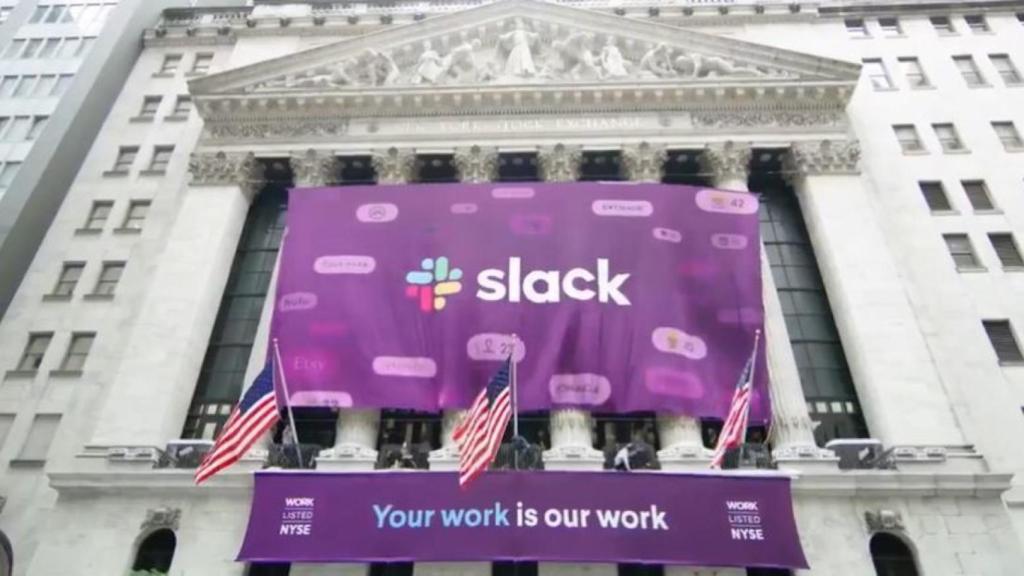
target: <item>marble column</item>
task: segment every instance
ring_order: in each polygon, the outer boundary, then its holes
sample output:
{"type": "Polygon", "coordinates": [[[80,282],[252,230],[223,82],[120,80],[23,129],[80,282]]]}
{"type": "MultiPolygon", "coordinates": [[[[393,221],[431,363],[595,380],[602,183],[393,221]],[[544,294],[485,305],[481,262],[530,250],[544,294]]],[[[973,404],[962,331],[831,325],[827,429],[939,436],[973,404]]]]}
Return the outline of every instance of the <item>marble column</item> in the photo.
{"type": "Polygon", "coordinates": [[[219,152],[195,152],[190,161],[191,181],[174,201],[180,205],[166,234],[165,249],[154,265],[138,316],[133,320],[121,363],[112,377],[109,392],[96,419],[96,427],[86,451],[102,452],[104,447],[125,446],[163,448],[169,440],[180,437],[250,203],[262,180],[262,167],[253,154],[219,152]],[[189,281],[201,277],[203,282],[189,281]]]}
{"type": "Polygon", "coordinates": [[[871,185],[859,175],[860,146],[854,141],[821,141],[794,143],[786,163],[803,214],[870,433],[889,447],[912,446],[957,446],[966,444],[942,381],[908,295],[892,245],[882,228],[885,218],[871,196],[871,185]]]}
{"type": "MultiPolygon", "coordinates": [[[[549,416],[551,448],[543,456],[546,469],[587,469],[596,470],[602,468],[604,459],[602,452],[593,448],[592,433],[592,419],[588,411],[579,409],[552,409],[549,416]]],[[[554,182],[566,182],[578,180],[582,151],[579,146],[559,144],[542,148],[538,156],[543,180],[554,182]]]]}
{"type": "MultiPolygon", "coordinates": [[[[815,443],[812,424],[808,413],[797,366],[781,305],[763,243],[761,247],[762,283],[765,339],[772,411],[773,458],[780,462],[804,459],[828,462],[835,460],[830,452],[819,449],[815,443]]],[[[717,188],[742,191],[748,191],[749,167],[752,152],[749,146],[731,142],[708,146],[703,157],[704,168],[712,174],[713,183],[717,188]]]]}
{"type": "MultiPolygon", "coordinates": [[[[656,419],[661,449],[657,454],[663,470],[669,471],[690,468],[708,466],[701,438],[700,423],[696,418],[667,413],[658,413],[656,419]]],[[[630,181],[651,182],[661,182],[664,164],[668,154],[663,146],[642,142],[635,145],[625,147],[623,151],[623,164],[626,176],[630,181]]]]}
{"type": "MultiPolygon", "coordinates": [[[[335,442],[333,447],[320,452],[317,458],[317,469],[326,470],[360,470],[373,469],[377,459],[376,449],[380,416],[379,409],[340,409],[338,415],[335,442]]],[[[314,187],[328,185],[338,180],[338,160],[332,153],[310,150],[293,154],[291,158],[291,163],[296,185],[300,187],[314,187]]]]}
{"type": "MultiPolygon", "coordinates": [[[[493,181],[497,175],[497,148],[474,145],[469,147],[460,148],[455,151],[454,160],[461,181],[468,183],[483,183],[493,181]]],[[[432,470],[457,470],[459,452],[452,437],[454,429],[465,416],[467,410],[444,410],[442,417],[441,448],[430,453],[430,465],[432,470]]],[[[423,572],[444,572],[449,566],[442,564],[428,569],[424,567],[423,572]]]]}

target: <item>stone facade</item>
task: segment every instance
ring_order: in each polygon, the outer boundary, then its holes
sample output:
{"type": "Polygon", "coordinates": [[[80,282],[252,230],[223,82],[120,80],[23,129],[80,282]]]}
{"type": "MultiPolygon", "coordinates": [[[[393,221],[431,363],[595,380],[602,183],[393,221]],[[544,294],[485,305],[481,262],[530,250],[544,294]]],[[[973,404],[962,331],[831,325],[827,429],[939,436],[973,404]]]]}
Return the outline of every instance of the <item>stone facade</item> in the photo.
{"type": "MultiPolygon", "coordinates": [[[[262,466],[267,444],[199,490],[192,486],[190,469],[159,467],[169,443],[180,437],[247,213],[265,177],[265,159],[286,163],[296,185],[331,185],[344,157],[367,157],[382,184],[414,181],[417,154],[451,154],[459,178],[472,183],[495,180],[502,153],[536,151],[540,176],[552,182],[578,179],[587,150],[620,150],[626,178],[657,182],[671,150],[697,153],[701,170],[716,187],[745,191],[758,151],[778,150],[808,228],[869,432],[891,451],[895,470],[840,470],[835,455],[817,444],[782,306],[765,265],[766,334],[772,383],[774,460],[780,473],[792,475],[799,528],[812,574],[874,574],[867,542],[874,532],[892,532],[910,545],[922,575],[1014,575],[1020,567],[1024,494],[1012,479],[1024,466],[1015,438],[1023,437],[1024,367],[998,362],[980,321],[1008,319],[1019,334],[1024,322],[1023,288],[1012,266],[1003,268],[985,238],[988,233],[1024,234],[1023,166],[992,132],[991,121],[1024,123],[1016,93],[988,56],[1004,54],[1023,67],[1021,2],[900,5],[763,2],[668,4],[655,0],[539,3],[528,0],[423,4],[401,2],[357,10],[345,4],[258,2],[246,7],[170,10],[145,33],[143,50],[104,123],[0,326],[0,416],[8,425],[0,452],[1,529],[14,546],[15,575],[127,574],[140,539],[161,526],[176,531],[173,576],[242,575],[246,568],[233,561],[246,521],[252,471],[262,466]],[[958,273],[941,237],[968,233],[986,270],[958,273]],[[104,261],[128,263],[112,299],[89,297],[104,261]],[[62,370],[62,359],[74,333],[97,335],[82,370],[62,370]],[[50,298],[63,262],[85,262],[83,276],[71,298],[50,298]],[[954,209],[932,213],[921,197],[918,181],[942,180],[954,209]],[[972,53],[989,85],[968,90],[950,57],[972,53]],[[971,210],[958,181],[985,180],[996,210],[971,210]],[[51,443],[41,455],[26,453],[40,416],[61,418],[51,443]],[[929,125],[953,122],[968,151],[944,155],[929,125]],[[40,365],[28,370],[19,365],[30,334],[53,334],[40,365]],[[914,123],[928,153],[902,153],[892,130],[914,123]],[[932,88],[912,90],[897,58],[918,57],[932,88]],[[881,58],[892,86],[876,89],[858,63],[881,58]],[[146,95],[164,96],[153,122],[132,121],[146,95]],[[137,146],[138,154],[129,170],[113,170],[121,148],[137,146]],[[88,222],[97,202],[111,204],[110,216],[97,229],[88,222]],[[948,16],[956,35],[937,34],[931,16],[948,16]],[[157,147],[174,145],[167,166],[154,166],[157,147]],[[964,15],[982,15],[990,31],[969,27],[964,15]],[[130,217],[140,204],[149,208],[141,228],[130,217]],[[878,19],[898,17],[898,35],[878,19]],[[182,96],[190,96],[194,109],[176,107],[182,96]],[[210,54],[210,71],[196,68],[210,54]],[[161,72],[178,55],[176,71],[161,72]]],[[[376,461],[379,411],[341,411],[335,445],[318,453],[318,470],[366,470],[376,461]]],[[[604,457],[592,446],[590,413],[561,409],[550,414],[551,448],[543,455],[547,469],[600,469],[604,457]]],[[[663,470],[705,469],[709,459],[695,419],[659,413],[663,470]]],[[[460,413],[445,413],[442,445],[430,455],[431,469],[450,469],[456,461],[449,434],[460,413]]],[[[615,574],[615,566],[541,564],[542,575],[615,574]]],[[[423,565],[415,573],[486,575],[487,565],[423,565]]],[[[366,574],[366,566],[296,566],[291,574],[366,574]]],[[[671,575],[741,575],[742,569],[666,568],[671,575]]],[[[246,381],[257,373],[264,360],[262,350],[249,357],[246,381]]],[[[269,306],[265,305],[256,340],[268,333],[269,306]]]]}

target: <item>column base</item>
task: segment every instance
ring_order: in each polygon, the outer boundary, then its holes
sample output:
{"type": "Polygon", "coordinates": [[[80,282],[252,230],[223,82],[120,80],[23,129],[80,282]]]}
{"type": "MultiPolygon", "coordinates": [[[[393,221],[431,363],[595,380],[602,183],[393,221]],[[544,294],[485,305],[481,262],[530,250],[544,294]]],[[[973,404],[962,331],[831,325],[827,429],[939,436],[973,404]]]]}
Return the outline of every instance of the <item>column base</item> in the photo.
{"type": "Polygon", "coordinates": [[[683,471],[700,469],[705,470],[709,468],[712,456],[711,451],[698,444],[687,443],[673,445],[658,451],[658,458],[662,471],[683,471]]]}
{"type": "Polygon", "coordinates": [[[374,469],[378,458],[377,451],[364,446],[349,444],[342,444],[320,452],[316,460],[318,470],[331,471],[345,471],[370,470],[374,469]]]}
{"type": "Polygon", "coordinates": [[[603,470],[605,457],[602,452],[589,446],[560,446],[543,452],[544,465],[546,470],[603,470]]]}
{"type": "Polygon", "coordinates": [[[796,444],[777,447],[772,449],[772,460],[780,470],[785,469],[800,471],[830,471],[838,469],[839,458],[832,451],[808,444],[796,444]]]}
{"type": "Polygon", "coordinates": [[[443,447],[430,452],[429,459],[430,469],[433,471],[453,471],[458,470],[459,464],[459,451],[455,445],[443,447]]]}

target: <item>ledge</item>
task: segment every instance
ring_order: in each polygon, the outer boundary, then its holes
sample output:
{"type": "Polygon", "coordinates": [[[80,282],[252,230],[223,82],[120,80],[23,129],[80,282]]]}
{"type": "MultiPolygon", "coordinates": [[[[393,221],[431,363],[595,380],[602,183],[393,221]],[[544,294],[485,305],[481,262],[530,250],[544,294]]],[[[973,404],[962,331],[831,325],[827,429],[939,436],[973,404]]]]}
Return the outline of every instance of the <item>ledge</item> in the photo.
{"type": "Polygon", "coordinates": [[[190,118],[186,115],[169,115],[162,118],[166,122],[186,122],[190,118]]]}
{"type": "Polygon", "coordinates": [[[168,172],[165,170],[143,170],[139,172],[139,176],[144,177],[158,177],[165,176],[168,172]]]}
{"type": "Polygon", "coordinates": [[[44,468],[46,461],[42,459],[13,459],[9,461],[10,468],[21,468],[25,469],[36,468],[44,468]]]}
{"type": "Polygon", "coordinates": [[[153,123],[155,120],[155,116],[136,116],[129,119],[129,123],[153,123]]]}
{"type": "Polygon", "coordinates": [[[112,233],[116,235],[136,235],[141,234],[142,230],[141,228],[131,228],[119,227],[112,230],[112,233]]]}
{"type": "Polygon", "coordinates": [[[44,294],[42,297],[42,301],[47,302],[66,302],[72,300],[72,294],[44,294]]]}
{"type": "Polygon", "coordinates": [[[83,301],[112,301],[114,298],[114,294],[102,294],[90,293],[83,296],[83,301]]]}
{"type": "Polygon", "coordinates": [[[52,370],[49,372],[49,376],[55,378],[77,378],[82,376],[84,372],[81,370],[52,370]]]}
{"type": "Polygon", "coordinates": [[[105,177],[125,177],[129,176],[130,172],[129,171],[113,170],[103,171],[102,175],[105,177]]]}
{"type": "Polygon", "coordinates": [[[102,228],[78,228],[74,230],[74,234],[80,236],[97,236],[102,234],[103,230],[102,228]]]}
{"type": "Polygon", "coordinates": [[[5,380],[12,379],[34,379],[38,374],[38,370],[9,370],[5,372],[4,377],[5,380]]]}

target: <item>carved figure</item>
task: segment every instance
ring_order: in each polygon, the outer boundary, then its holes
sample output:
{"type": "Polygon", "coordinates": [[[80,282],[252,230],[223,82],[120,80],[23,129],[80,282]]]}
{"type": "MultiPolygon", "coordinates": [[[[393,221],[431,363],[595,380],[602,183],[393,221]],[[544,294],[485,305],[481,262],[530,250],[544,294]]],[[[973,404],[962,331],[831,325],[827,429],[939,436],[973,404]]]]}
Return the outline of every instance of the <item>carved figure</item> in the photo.
{"type": "Polygon", "coordinates": [[[724,58],[716,56],[701,56],[697,54],[692,54],[695,70],[694,77],[742,76],[756,77],[765,75],[762,72],[751,66],[742,66],[724,58]]]}
{"type": "Polygon", "coordinates": [[[527,31],[521,19],[516,19],[514,30],[499,36],[501,46],[508,52],[504,67],[504,74],[508,76],[522,78],[535,76],[537,72],[532,53],[532,45],[537,41],[539,34],[527,31]]]}
{"type": "Polygon", "coordinates": [[[445,58],[445,68],[449,76],[457,81],[470,82],[477,81],[481,75],[481,70],[478,68],[475,57],[475,52],[481,48],[481,42],[478,38],[470,41],[466,41],[452,49],[452,50],[445,58]]]}
{"type": "Polygon", "coordinates": [[[698,70],[698,62],[699,56],[697,55],[690,56],[690,55],[683,54],[674,59],[673,67],[677,74],[686,78],[696,78],[698,70]]]}
{"type": "Polygon", "coordinates": [[[417,66],[411,78],[413,84],[427,83],[432,84],[436,83],[441,74],[445,72],[443,59],[438,52],[433,49],[430,41],[425,41],[423,45],[424,49],[419,58],[417,66]]]}
{"type": "Polygon", "coordinates": [[[357,64],[353,59],[347,59],[334,65],[320,67],[298,75],[285,81],[285,86],[301,88],[310,87],[337,87],[356,84],[350,73],[351,68],[357,64]]]}
{"type": "Polygon", "coordinates": [[[603,68],[605,76],[613,78],[619,78],[628,76],[627,63],[618,47],[616,46],[614,38],[609,37],[600,54],[600,63],[603,68]]]}
{"type": "Polygon", "coordinates": [[[371,49],[367,49],[367,71],[372,85],[391,85],[399,78],[400,71],[390,54],[383,52],[379,52],[371,49]]]}
{"type": "Polygon", "coordinates": [[[598,67],[599,63],[590,48],[591,38],[589,34],[578,32],[572,34],[563,40],[554,42],[553,46],[557,53],[563,60],[563,72],[573,78],[594,78],[599,79],[603,78],[603,71],[598,67]]]}
{"type": "Polygon", "coordinates": [[[642,73],[646,75],[652,75],[658,78],[671,77],[676,75],[675,71],[670,60],[670,51],[664,43],[660,43],[645,54],[640,61],[640,68],[642,73]]]}

